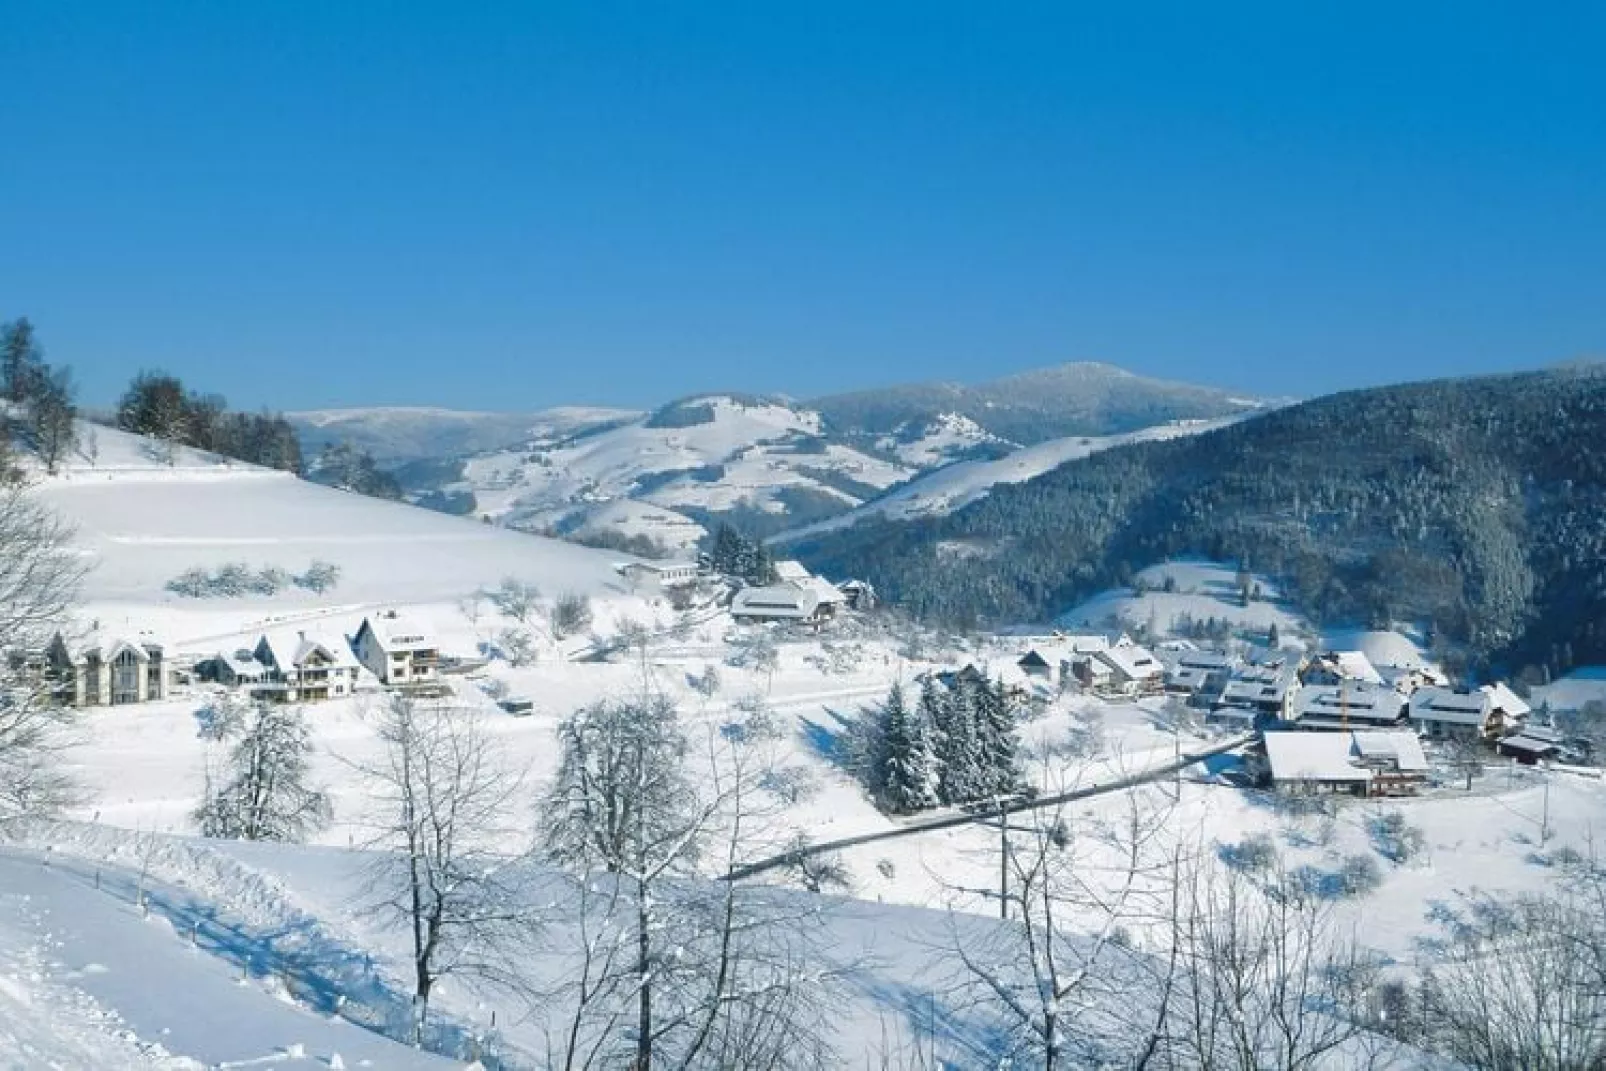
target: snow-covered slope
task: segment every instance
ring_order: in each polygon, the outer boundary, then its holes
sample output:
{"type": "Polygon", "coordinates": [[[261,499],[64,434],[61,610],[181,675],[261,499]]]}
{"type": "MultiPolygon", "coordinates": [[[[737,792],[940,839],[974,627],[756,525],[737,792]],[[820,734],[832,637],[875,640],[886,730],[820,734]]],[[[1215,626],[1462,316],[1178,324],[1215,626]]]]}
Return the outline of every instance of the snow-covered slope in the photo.
{"type": "Polygon", "coordinates": [[[369,453],[383,465],[433,458],[452,457],[499,448],[537,438],[574,434],[588,427],[602,426],[640,416],[636,411],[601,407],[570,406],[525,413],[483,412],[424,407],[376,407],[311,410],[285,414],[297,431],[307,454],[313,457],[324,445],[346,442],[369,453]]]}
{"type": "Polygon", "coordinates": [[[1108,590],[1063,613],[1057,622],[1068,628],[1145,628],[1154,633],[1186,633],[1189,621],[1202,625],[1212,620],[1227,623],[1231,628],[1265,633],[1275,624],[1284,643],[1291,642],[1302,633],[1314,634],[1310,624],[1285,604],[1275,586],[1264,577],[1251,578],[1260,594],[1246,604],[1241,598],[1236,569],[1224,563],[1188,560],[1163,562],[1137,573],[1133,587],[1108,590]]]}
{"type": "Polygon", "coordinates": [[[271,566],[298,575],[316,560],[338,565],[342,576],[334,589],[322,595],[291,586],[270,597],[227,601],[268,603],[275,607],[377,602],[410,603],[451,600],[512,574],[550,590],[602,594],[616,589],[615,555],[323,487],[286,474],[179,448],[169,459],[148,440],[103,427],[85,427],[86,448],[57,475],[40,479],[36,493],[76,529],[75,541],[90,569],[83,592],[89,603],[117,602],[195,607],[218,600],[183,600],[165,590],[167,583],[186,570],[240,563],[257,570],[271,566]]]}
{"type": "MultiPolygon", "coordinates": [[[[905,519],[923,515],[952,512],[986,495],[994,486],[1027,481],[1060,465],[1114,447],[1139,442],[1164,440],[1209,431],[1242,418],[1233,417],[1210,420],[1177,421],[1123,434],[1107,436],[1078,436],[1056,439],[1009,452],[1006,456],[991,460],[962,461],[941,467],[849,512],[783,533],[782,539],[799,538],[849,526],[868,517],[905,519]]],[[[954,418],[956,427],[975,426],[961,417],[954,418]]]]}
{"type": "Polygon", "coordinates": [[[479,454],[464,461],[462,481],[445,484],[441,490],[473,492],[479,514],[512,526],[537,530],[582,531],[606,525],[625,535],[646,535],[679,550],[703,532],[695,519],[704,514],[749,511],[783,518],[849,509],[915,473],[914,468],[826,440],[818,414],[780,402],[713,396],[682,401],[651,416],[599,431],[479,454]],[[654,509],[619,509],[621,500],[654,509]]]}

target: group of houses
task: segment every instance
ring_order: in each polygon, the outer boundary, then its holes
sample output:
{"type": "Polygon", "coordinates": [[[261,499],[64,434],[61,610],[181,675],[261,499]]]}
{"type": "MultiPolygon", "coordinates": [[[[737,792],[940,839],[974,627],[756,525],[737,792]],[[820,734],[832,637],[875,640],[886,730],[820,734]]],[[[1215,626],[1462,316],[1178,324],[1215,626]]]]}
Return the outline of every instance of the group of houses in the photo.
{"type": "MultiPolygon", "coordinates": [[[[744,584],[731,594],[729,607],[732,618],[743,623],[786,622],[817,626],[835,617],[843,610],[867,611],[875,607],[874,589],[867,582],[852,580],[837,584],[815,575],[795,559],[775,562],[773,581],[763,585],[744,584]]],[[[619,566],[617,570],[635,591],[668,593],[720,578],[709,576],[696,562],[656,561],[638,561],[619,566]]]]}
{"type": "Polygon", "coordinates": [[[1161,694],[1164,689],[1166,667],[1155,654],[1124,634],[1113,640],[1103,635],[1055,635],[1035,640],[1015,663],[1026,678],[1062,691],[1074,687],[1107,698],[1131,698],[1161,694]]]}
{"type": "Polygon", "coordinates": [[[251,646],[186,660],[173,656],[164,644],[148,634],[126,637],[105,635],[97,627],[80,636],[58,632],[44,649],[21,659],[53,700],[65,706],[82,707],[150,702],[167,699],[196,679],[218,683],[263,701],[310,702],[351,696],[363,683],[418,692],[438,689],[441,660],[438,644],[427,625],[399,611],[388,610],[365,618],[354,636],[325,636],[303,630],[266,632],[251,646]]]}

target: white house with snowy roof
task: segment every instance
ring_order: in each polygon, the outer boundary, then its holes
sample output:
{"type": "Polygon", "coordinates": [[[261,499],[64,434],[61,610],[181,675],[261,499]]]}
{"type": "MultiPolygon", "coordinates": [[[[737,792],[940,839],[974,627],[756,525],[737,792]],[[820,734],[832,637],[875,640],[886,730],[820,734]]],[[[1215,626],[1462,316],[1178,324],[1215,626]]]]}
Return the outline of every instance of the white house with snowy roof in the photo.
{"type": "Polygon", "coordinates": [[[662,591],[695,583],[699,576],[699,568],[696,562],[672,561],[653,561],[647,560],[627,563],[617,566],[617,571],[633,589],[662,591]]]}
{"type": "Polygon", "coordinates": [[[1306,668],[1301,678],[1308,684],[1337,684],[1341,681],[1354,681],[1375,685],[1383,685],[1386,680],[1364,652],[1358,650],[1327,651],[1317,656],[1306,668]]]}
{"type": "Polygon", "coordinates": [[[289,702],[308,702],[348,696],[354,692],[360,667],[345,639],[327,639],[299,631],[294,633],[263,634],[253,652],[253,660],[266,670],[265,679],[253,689],[253,694],[289,702]]]}
{"type": "Polygon", "coordinates": [[[1345,680],[1335,684],[1304,685],[1297,691],[1294,701],[1292,722],[1300,729],[1321,731],[1400,727],[1404,719],[1406,701],[1399,693],[1381,683],[1371,684],[1345,680]]]}
{"type": "Polygon", "coordinates": [[[1504,719],[1495,709],[1493,700],[1489,693],[1478,690],[1463,692],[1444,687],[1429,686],[1417,689],[1408,699],[1408,717],[1412,726],[1425,736],[1437,739],[1486,739],[1498,735],[1504,726],[1504,719]]]}
{"type": "Polygon", "coordinates": [[[384,685],[403,686],[436,683],[439,678],[440,651],[432,631],[427,623],[407,613],[392,609],[365,618],[350,644],[359,661],[384,685]]]}
{"type": "Polygon", "coordinates": [[[1429,766],[1416,734],[1406,731],[1376,731],[1333,733],[1307,733],[1295,731],[1265,732],[1262,742],[1266,765],[1273,787],[1281,793],[1296,794],[1404,795],[1414,793],[1426,779],[1429,766]]]}
{"type": "Polygon", "coordinates": [[[1154,694],[1163,690],[1165,668],[1156,656],[1146,648],[1131,642],[1114,644],[1092,655],[1090,661],[1108,668],[1109,676],[1106,690],[1113,694],[1128,695],[1154,694]]]}
{"type": "Polygon", "coordinates": [[[61,704],[73,706],[118,705],[159,700],[168,697],[171,672],[163,645],[149,635],[123,636],[92,630],[88,634],[75,638],[59,631],[45,649],[42,668],[53,696],[61,704]]]}

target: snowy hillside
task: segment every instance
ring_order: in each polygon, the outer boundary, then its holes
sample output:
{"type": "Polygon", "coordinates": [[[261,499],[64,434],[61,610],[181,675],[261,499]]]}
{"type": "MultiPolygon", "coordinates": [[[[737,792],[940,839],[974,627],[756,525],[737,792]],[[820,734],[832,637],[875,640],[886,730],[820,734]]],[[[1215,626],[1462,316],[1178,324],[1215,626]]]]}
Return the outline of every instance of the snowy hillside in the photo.
{"type": "Polygon", "coordinates": [[[743,511],[782,518],[847,510],[916,472],[912,467],[827,441],[818,414],[782,403],[717,396],[688,400],[617,427],[475,455],[465,460],[461,479],[439,487],[445,492],[473,492],[477,514],[517,528],[566,532],[610,529],[625,536],[645,535],[681,552],[703,532],[696,519],[706,514],[743,511]],[[634,504],[621,511],[620,501],[634,504]]]}
{"type": "Polygon", "coordinates": [[[85,615],[112,614],[117,621],[158,615],[181,631],[211,632],[213,620],[255,620],[340,606],[450,602],[511,575],[553,594],[621,595],[613,567],[621,556],[323,487],[277,471],[248,466],[187,449],[173,451],[170,459],[144,439],[103,427],[85,427],[87,449],[55,476],[41,479],[36,493],[75,527],[75,542],[89,569],[83,589],[85,615]],[[273,594],[224,599],[180,597],[167,586],[186,571],[240,564],[253,571],[276,569],[293,576],[304,573],[316,561],[337,566],[340,580],[323,594],[287,583],[273,594]]]}
{"type": "Polygon", "coordinates": [[[421,407],[373,407],[299,411],[285,414],[301,438],[306,456],[313,457],[326,445],[345,442],[371,454],[382,466],[428,458],[454,457],[538,439],[573,434],[587,427],[601,426],[639,416],[634,410],[573,406],[522,413],[481,412],[421,407]]]}
{"type": "MultiPolygon", "coordinates": [[[[847,513],[782,533],[782,539],[800,538],[846,527],[868,517],[900,519],[951,512],[983,497],[997,485],[1025,482],[1065,463],[1129,443],[1166,440],[1210,431],[1242,418],[1230,417],[1213,420],[1178,421],[1113,436],[1078,436],[1056,439],[1012,451],[997,459],[962,461],[941,467],[847,513]]],[[[955,417],[960,432],[976,425],[955,417]]],[[[941,442],[966,441],[960,433],[941,442]]],[[[916,445],[923,449],[930,440],[921,438],[916,445]]]]}

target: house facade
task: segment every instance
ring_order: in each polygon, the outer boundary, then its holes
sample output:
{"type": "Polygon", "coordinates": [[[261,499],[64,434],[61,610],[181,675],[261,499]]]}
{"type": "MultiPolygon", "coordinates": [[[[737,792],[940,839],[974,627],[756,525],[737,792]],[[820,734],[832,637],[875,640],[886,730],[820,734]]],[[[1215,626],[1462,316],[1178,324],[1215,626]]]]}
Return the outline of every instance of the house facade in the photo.
{"type": "Polygon", "coordinates": [[[397,610],[388,610],[364,619],[350,645],[357,658],[382,684],[392,687],[411,687],[437,684],[439,680],[440,654],[438,644],[425,623],[397,610]]]}
{"type": "Polygon", "coordinates": [[[618,567],[618,572],[634,589],[649,590],[662,590],[696,583],[699,575],[699,568],[695,562],[642,561],[629,563],[618,567]]]}
{"type": "Polygon", "coordinates": [[[1503,727],[1503,718],[1496,710],[1491,696],[1484,691],[1461,692],[1441,687],[1423,687],[1412,693],[1408,701],[1408,716],[1412,727],[1425,736],[1435,739],[1483,740],[1497,736],[1503,727]]]}
{"type": "Polygon", "coordinates": [[[359,666],[345,640],[330,641],[299,632],[293,636],[263,635],[253,652],[253,661],[265,668],[265,679],[253,687],[253,693],[287,702],[309,702],[350,696],[355,690],[359,666]]]}
{"type": "Polygon", "coordinates": [[[1426,781],[1430,768],[1418,738],[1410,731],[1396,730],[1334,733],[1309,733],[1294,731],[1271,731],[1263,735],[1264,760],[1271,783],[1278,792],[1297,795],[1340,794],[1360,796],[1394,796],[1415,794],[1426,781]]]}
{"type": "Polygon", "coordinates": [[[42,670],[52,696],[60,704],[77,707],[127,704],[160,700],[168,697],[171,673],[164,647],[153,640],[93,635],[75,642],[58,632],[44,651],[42,670]]]}

